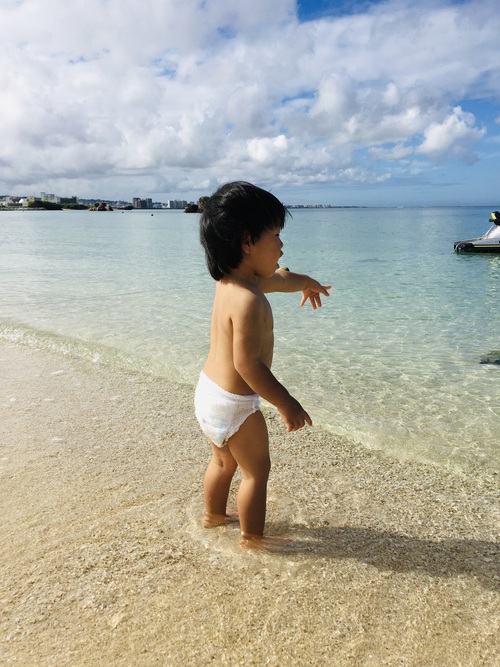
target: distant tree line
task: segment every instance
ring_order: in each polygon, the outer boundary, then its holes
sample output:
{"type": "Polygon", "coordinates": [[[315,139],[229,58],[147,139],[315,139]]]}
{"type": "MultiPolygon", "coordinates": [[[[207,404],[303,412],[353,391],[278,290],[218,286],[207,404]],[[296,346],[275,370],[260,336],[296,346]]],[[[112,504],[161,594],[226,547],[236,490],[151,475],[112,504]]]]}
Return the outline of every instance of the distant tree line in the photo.
{"type": "Polygon", "coordinates": [[[62,210],[63,206],[57,203],[40,200],[37,200],[28,202],[28,208],[35,208],[47,210],[62,210]]]}
{"type": "Polygon", "coordinates": [[[65,209],[82,210],[87,210],[88,206],[81,204],[62,204],[41,200],[37,200],[28,202],[28,208],[33,208],[47,210],[61,210],[65,209]]]}
{"type": "Polygon", "coordinates": [[[88,210],[90,206],[76,203],[62,204],[41,200],[36,200],[28,202],[28,208],[32,208],[46,210],[61,210],[65,209],[76,210],[88,210]]]}

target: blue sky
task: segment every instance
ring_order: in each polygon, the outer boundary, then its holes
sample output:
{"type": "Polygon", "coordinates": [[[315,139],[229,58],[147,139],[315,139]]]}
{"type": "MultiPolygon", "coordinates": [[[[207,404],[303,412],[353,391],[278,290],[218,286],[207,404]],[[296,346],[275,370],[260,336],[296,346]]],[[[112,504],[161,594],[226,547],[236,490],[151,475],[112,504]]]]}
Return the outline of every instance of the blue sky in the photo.
{"type": "Polygon", "coordinates": [[[317,20],[332,17],[337,17],[363,13],[373,5],[377,4],[377,0],[357,0],[307,0],[301,1],[297,1],[297,15],[300,21],[306,21],[317,20]]]}
{"type": "Polygon", "coordinates": [[[346,0],[342,1],[248,0],[109,0],[4,0],[0,7],[2,38],[0,45],[0,195],[56,194],[131,200],[135,195],[161,201],[167,198],[196,199],[226,180],[245,179],[272,190],[286,203],[318,203],[338,205],[476,205],[499,206],[500,102],[500,16],[497,0],[346,0]]]}

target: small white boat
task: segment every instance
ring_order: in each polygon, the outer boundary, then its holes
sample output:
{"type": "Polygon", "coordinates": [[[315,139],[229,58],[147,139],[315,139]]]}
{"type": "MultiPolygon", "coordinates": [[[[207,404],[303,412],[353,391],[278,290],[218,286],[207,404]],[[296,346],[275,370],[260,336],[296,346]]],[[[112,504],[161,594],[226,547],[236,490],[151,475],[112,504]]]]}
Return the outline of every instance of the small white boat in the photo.
{"type": "Polygon", "coordinates": [[[482,237],[469,239],[456,242],[454,245],[454,251],[466,253],[500,253],[500,211],[495,211],[491,213],[491,217],[489,221],[494,223],[486,233],[482,237]]]}

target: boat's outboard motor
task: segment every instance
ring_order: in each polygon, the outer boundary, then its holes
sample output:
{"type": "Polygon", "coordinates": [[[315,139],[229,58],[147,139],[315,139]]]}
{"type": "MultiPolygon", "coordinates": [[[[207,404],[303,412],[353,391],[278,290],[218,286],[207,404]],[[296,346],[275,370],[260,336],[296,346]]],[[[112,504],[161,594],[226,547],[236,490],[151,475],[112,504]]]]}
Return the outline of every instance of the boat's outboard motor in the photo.
{"type": "Polygon", "coordinates": [[[500,226],[500,213],[499,211],[495,211],[491,213],[491,217],[489,221],[489,222],[493,222],[498,226],[500,226]]]}

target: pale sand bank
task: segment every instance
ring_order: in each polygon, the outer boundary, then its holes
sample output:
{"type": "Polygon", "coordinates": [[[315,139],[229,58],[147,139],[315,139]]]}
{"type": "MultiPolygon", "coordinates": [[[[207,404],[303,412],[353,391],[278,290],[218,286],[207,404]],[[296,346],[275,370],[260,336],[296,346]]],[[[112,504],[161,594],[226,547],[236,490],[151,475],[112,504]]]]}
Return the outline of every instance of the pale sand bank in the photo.
{"type": "Polygon", "coordinates": [[[202,476],[209,452],[192,414],[192,389],[149,377],[122,373],[59,356],[0,343],[0,504],[2,520],[0,530],[0,664],[36,667],[187,665],[363,666],[426,667],[491,666],[499,664],[500,609],[498,555],[498,477],[444,472],[429,466],[397,462],[315,429],[287,436],[276,416],[271,417],[273,465],[269,493],[268,533],[286,532],[297,539],[294,547],[280,553],[243,553],[238,547],[238,529],[234,526],[208,531],[201,528],[202,476]]]}

